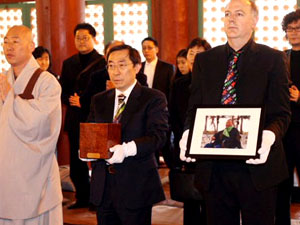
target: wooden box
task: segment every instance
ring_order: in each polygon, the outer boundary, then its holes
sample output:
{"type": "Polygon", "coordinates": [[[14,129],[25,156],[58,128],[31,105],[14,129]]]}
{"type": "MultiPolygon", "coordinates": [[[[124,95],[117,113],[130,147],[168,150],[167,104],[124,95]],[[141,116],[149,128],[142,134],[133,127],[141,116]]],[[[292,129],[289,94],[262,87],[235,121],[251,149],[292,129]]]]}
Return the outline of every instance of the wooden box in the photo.
{"type": "Polygon", "coordinates": [[[117,144],[120,144],[121,140],[121,124],[115,123],[80,123],[80,158],[93,159],[106,159],[111,158],[112,154],[109,150],[109,148],[117,144]]]}

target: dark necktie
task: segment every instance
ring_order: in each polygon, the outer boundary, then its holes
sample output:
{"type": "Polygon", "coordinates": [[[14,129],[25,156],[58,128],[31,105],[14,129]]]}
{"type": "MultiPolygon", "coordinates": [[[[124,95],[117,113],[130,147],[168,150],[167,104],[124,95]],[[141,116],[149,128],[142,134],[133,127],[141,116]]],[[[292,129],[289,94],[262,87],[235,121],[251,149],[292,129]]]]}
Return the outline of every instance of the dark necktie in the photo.
{"type": "Polygon", "coordinates": [[[118,107],[116,115],[114,116],[113,123],[119,123],[120,120],[123,112],[125,108],[125,100],[126,96],[122,94],[121,94],[119,95],[118,96],[118,107]]]}
{"type": "Polygon", "coordinates": [[[234,52],[233,54],[233,58],[229,63],[228,71],[226,79],[225,79],[222,93],[221,104],[235,104],[237,103],[236,88],[235,88],[238,77],[237,62],[239,57],[242,52],[243,51],[238,51],[240,52],[234,52]]]}

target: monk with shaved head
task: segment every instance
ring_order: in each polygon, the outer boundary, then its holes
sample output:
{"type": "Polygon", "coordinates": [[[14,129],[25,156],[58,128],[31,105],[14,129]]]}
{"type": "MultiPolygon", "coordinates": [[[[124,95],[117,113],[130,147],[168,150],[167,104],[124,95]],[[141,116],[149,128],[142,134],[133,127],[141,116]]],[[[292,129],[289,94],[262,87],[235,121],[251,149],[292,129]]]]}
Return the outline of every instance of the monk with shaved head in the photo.
{"type": "MultiPolygon", "coordinates": [[[[281,52],[264,45],[255,43],[253,35],[258,19],[258,11],[254,1],[246,0],[230,0],[225,8],[224,13],[224,28],[227,38],[227,43],[197,55],[194,62],[189,105],[185,129],[180,144],[181,151],[180,156],[182,160],[196,163],[196,186],[202,191],[204,200],[206,202],[207,220],[208,225],[241,225],[270,225],[274,225],[277,185],[289,176],[282,144],[282,139],[290,121],[290,108],[288,82],[288,70],[285,55],[281,52]],[[193,120],[193,109],[196,105],[201,106],[208,106],[223,105],[227,107],[238,108],[255,106],[264,108],[263,119],[260,130],[255,135],[258,139],[250,147],[250,135],[241,132],[241,143],[243,147],[238,151],[229,151],[225,160],[221,155],[197,161],[186,156],[187,142],[190,125],[193,120]],[[252,155],[248,150],[253,151],[252,155]]],[[[250,116],[248,127],[254,125],[253,117],[250,116]]]]}
{"type": "Polygon", "coordinates": [[[6,71],[0,75],[0,162],[0,180],[1,184],[0,193],[0,225],[28,225],[62,225],[62,196],[58,166],[55,154],[56,144],[60,130],[61,122],[61,104],[60,100],[61,90],[60,86],[55,77],[48,72],[40,70],[39,65],[32,55],[34,48],[31,30],[24,26],[14,26],[5,34],[3,47],[5,56],[11,67],[6,71]]]}

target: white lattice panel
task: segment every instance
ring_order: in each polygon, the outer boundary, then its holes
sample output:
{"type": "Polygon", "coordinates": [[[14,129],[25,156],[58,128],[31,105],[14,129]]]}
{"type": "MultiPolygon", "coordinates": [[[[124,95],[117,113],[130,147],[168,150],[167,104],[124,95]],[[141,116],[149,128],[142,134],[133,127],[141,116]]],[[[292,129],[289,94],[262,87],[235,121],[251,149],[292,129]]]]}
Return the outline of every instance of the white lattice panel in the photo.
{"type": "Polygon", "coordinates": [[[31,16],[30,14],[31,20],[31,26],[33,37],[34,42],[37,47],[38,45],[38,40],[37,25],[37,21],[36,10],[37,9],[33,8],[31,10],[31,16]]]}
{"type": "Polygon", "coordinates": [[[226,0],[203,0],[203,35],[206,40],[214,47],[215,46],[223,44],[227,41],[226,36],[224,32],[224,19],[225,7],[228,3],[230,1],[226,0]]]}
{"type": "Polygon", "coordinates": [[[147,2],[138,2],[136,3],[117,3],[113,4],[113,12],[114,34],[114,40],[123,40],[126,44],[130,45],[138,50],[143,58],[142,51],[141,42],[144,38],[148,37],[148,6],[147,2]]]}
{"type": "Polygon", "coordinates": [[[99,4],[94,4],[96,5],[87,5],[85,11],[85,22],[89,23],[95,28],[97,33],[96,38],[95,48],[99,53],[103,54],[104,48],[104,26],[103,21],[104,23],[103,12],[103,5],[99,4]]]}
{"type": "Polygon", "coordinates": [[[0,36],[1,42],[0,61],[0,72],[3,70],[7,70],[10,66],[6,60],[5,55],[4,57],[3,46],[4,38],[9,28],[15,25],[21,25],[22,23],[22,13],[21,9],[15,8],[11,8],[13,9],[0,9],[0,36]]]}
{"type": "Polygon", "coordinates": [[[285,39],[285,33],[282,29],[281,25],[283,17],[287,14],[295,9],[297,4],[297,0],[256,0],[255,2],[259,9],[259,20],[257,25],[257,29],[255,33],[255,39],[258,43],[262,43],[274,48],[281,50],[289,48],[289,44],[285,39]]]}

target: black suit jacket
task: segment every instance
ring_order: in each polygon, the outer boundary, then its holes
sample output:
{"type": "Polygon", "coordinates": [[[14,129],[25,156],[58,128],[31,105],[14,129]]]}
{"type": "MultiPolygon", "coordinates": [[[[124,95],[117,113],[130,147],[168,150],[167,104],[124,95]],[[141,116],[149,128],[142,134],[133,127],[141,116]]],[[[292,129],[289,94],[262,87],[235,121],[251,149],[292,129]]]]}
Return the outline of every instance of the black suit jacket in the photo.
{"type": "MultiPolygon", "coordinates": [[[[270,187],[277,184],[288,176],[284,153],[281,140],[289,124],[290,120],[289,94],[288,87],[288,74],[287,61],[284,53],[270,48],[269,47],[251,42],[248,50],[244,53],[242,63],[239,68],[239,78],[236,85],[238,104],[249,105],[265,105],[265,120],[263,128],[274,132],[276,136],[276,140],[272,147],[266,163],[259,165],[246,165],[249,169],[255,187],[259,190],[270,187]]],[[[191,95],[189,103],[189,113],[184,127],[188,129],[192,118],[192,107],[196,104],[220,104],[221,95],[228,68],[227,49],[227,45],[222,45],[197,55],[195,61],[192,78],[191,91],[191,95]]],[[[198,173],[197,178],[198,184],[206,189],[210,188],[209,187],[211,173],[213,168],[218,162],[214,161],[201,161],[197,166],[198,173]]]]}
{"type": "MultiPolygon", "coordinates": [[[[124,111],[120,120],[122,132],[122,138],[121,142],[129,142],[133,140],[136,144],[137,148],[137,152],[136,156],[126,157],[122,163],[114,164],[116,171],[115,177],[118,184],[118,191],[121,197],[120,201],[123,201],[128,208],[133,209],[149,206],[160,201],[164,200],[164,195],[157,168],[157,164],[154,157],[154,153],[166,142],[166,132],[168,129],[168,115],[166,98],[161,92],[144,87],[137,83],[133,89],[129,97],[124,111]]],[[[88,120],[89,122],[106,123],[111,123],[113,119],[113,115],[115,96],[115,88],[95,95],[92,100],[90,114],[88,120]]],[[[91,202],[96,205],[100,205],[102,198],[104,189],[106,172],[106,161],[102,160],[92,163],[91,196],[91,202]]]]}
{"type": "MultiPolygon", "coordinates": [[[[158,59],[157,65],[156,66],[153,80],[153,84],[152,88],[157,89],[164,93],[166,95],[167,99],[169,99],[171,86],[172,80],[175,72],[175,68],[174,65],[167,63],[158,59]]],[[[144,73],[145,63],[144,61],[142,64],[141,70],[139,70],[143,73],[144,73]]]]}
{"type": "Polygon", "coordinates": [[[65,122],[65,130],[73,130],[79,128],[79,122],[82,122],[86,120],[89,113],[89,104],[85,104],[83,103],[81,108],[70,106],[68,98],[76,92],[80,96],[82,95],[86,88],[89,82],[91,73],[94,71],[101,69],[105,67],[105,60],[103,56],[99,54],[96,50],[93,50],[87,66],[95,60],[99,59],[100,61],[94,65],[89,69],[78,77],[79,73],[85,69],[80,62],[79,54],[74,55],[63,61],[63,63],[60,82],[62,87],[62,103],[67,105],[66,117],[65,122]]]}

